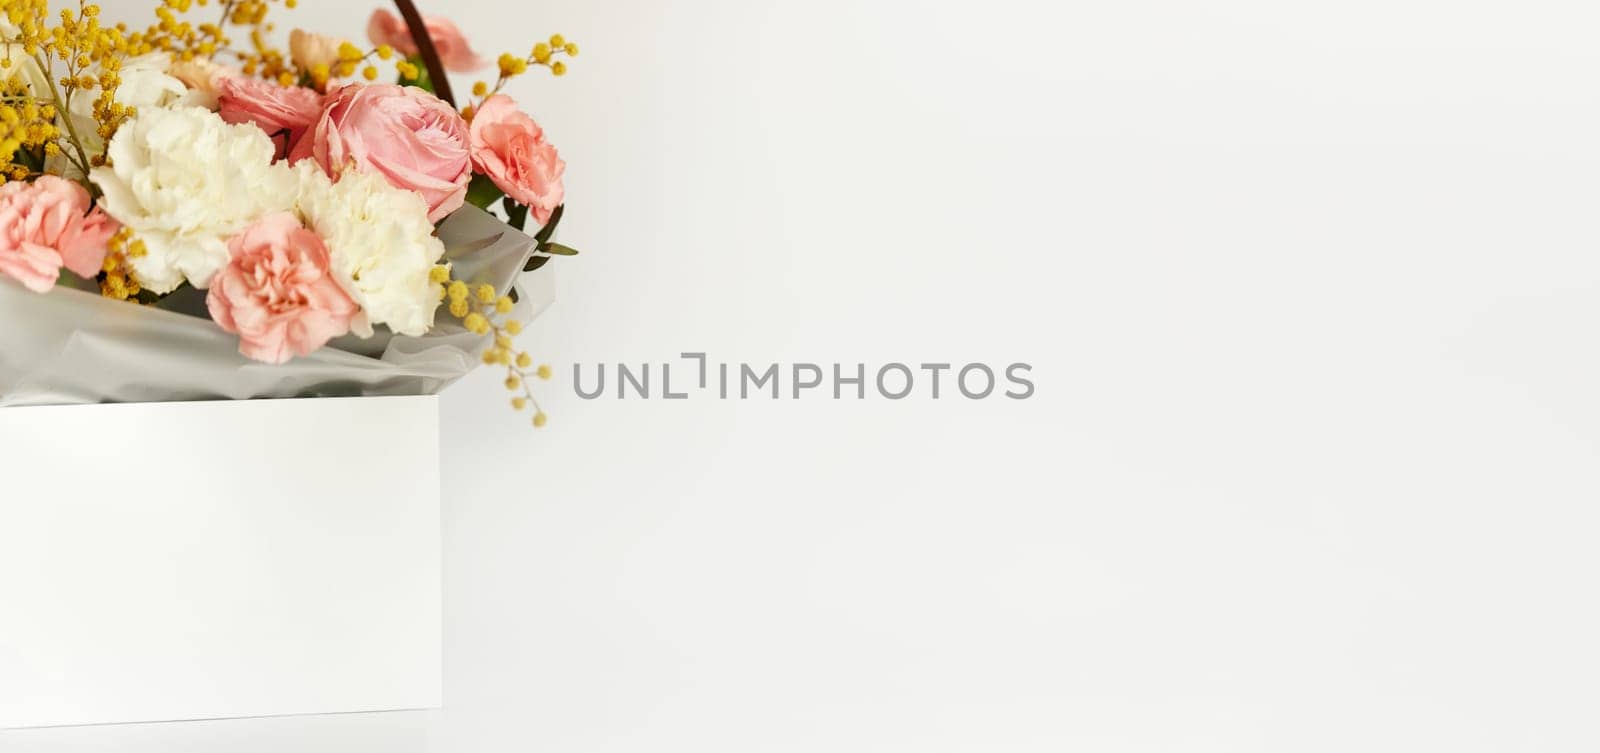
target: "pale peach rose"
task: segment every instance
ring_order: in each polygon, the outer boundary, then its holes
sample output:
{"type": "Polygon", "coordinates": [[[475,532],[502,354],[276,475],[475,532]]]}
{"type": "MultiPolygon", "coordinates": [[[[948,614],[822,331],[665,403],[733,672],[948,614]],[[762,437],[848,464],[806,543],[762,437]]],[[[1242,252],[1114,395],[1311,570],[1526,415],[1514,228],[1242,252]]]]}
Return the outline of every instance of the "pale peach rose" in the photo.
{"type": "Polygon", "coordinates": [[[542,226],[564,199],[563,176],[565,165],[555,148],[545,140],[542,129],[531,117],[520,111],[509,96],[495,95],[484,102],[471,120],[470,137],[472,161],[476,169],[514,200],[529,207],[531,215],[542,226]]]}
{"type": "Polygon", "coordinates": [[[467,125],[454,108],[422,89],[391,84],[347,85],[330,93],[317,123],[290,155],[293,162],[310,156],[330,176],[335,176],[350,164],[363,171],[380,174],[394,186],[420,194],[429,206],[429,220],[436,223],[463,205],[471,174],[467,125]]]}
{"type": "Polygon", "coordinates": [[[309,70],[319,65],[333,66],[339,59],[339,50],[342,40],[298,29],[290,31],[289,42],[290,56],[292,61],[303,70],[309,70]]]}
{"type": "Polygon", "coordinates": [[[280,159],[291,152],[321,114],[323,97],[315,91],[304,87],[287,87],[259,79],[244,77],[233,77],[222,80],[218,87],[219,116],[227,123],[254,123],[272,138],[276,148],[275,158],[280,159]]]}
{"type": "MultiPolygon", "coordinates": [[[[481,68],[485,63],[484,59],[474,52],[465,36],[452,21],[439,17],[424,17],[424,24],[446,70],[457,72],[469,72],[481,68]]],[[[368,27],[368,37],[374,45],[389,45],[407,58],[419,56],[419,48],[402,18],[385,9],[378,9],[371,16],[368,27]]]]}
{"type": "Polygon", "coordinates": [[[325,242],[290,213],[275,213],[256,221],[229,242],[230,263],[214,276],[206,299],[211,316],[223,330],[240,335],[240,353],[254,360],[275,364],[314,352],[335,337],[346,334],[360,309],[329,272],[329,254],[325,242]]]}
{"type": "Polygon", "coordinates": [[[99,273],[107,252],[107,243],[119,226],[97,207],[91,210],[89,193],[78,183],[47,174],[32,182],[13,182],[0,186],[0,273],[15,279],[35,292],[47,292],[55,286],[63,266],[86,279],[99,273]]]}
{"type": "Polygon", "coordinates": [[[214,111],[218,108],[219,86],[224,79],[244,76],[239,69],[219,64],[201,57],[196,57],[190,60],[175,62],[168,67],[167,74],[183,83],[190,91],[192,103],[214,111]]]}

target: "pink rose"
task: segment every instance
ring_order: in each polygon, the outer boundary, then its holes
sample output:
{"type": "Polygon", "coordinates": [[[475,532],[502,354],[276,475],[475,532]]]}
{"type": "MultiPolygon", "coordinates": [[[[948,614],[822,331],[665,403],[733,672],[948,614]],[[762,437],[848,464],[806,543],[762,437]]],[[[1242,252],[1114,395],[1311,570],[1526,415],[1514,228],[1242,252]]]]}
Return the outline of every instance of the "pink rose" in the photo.
{"type": "MultiPolygon", "coordinates": [[[[444,67],[448,70],[458,72],[469,72],[482,67],[485,61],[472,50],[468,41],[456,25],[447,19],[436,17],[424,17],[424,24],[444,67]]],[[[408,58],[418,56],[419,49],[403,19],[383,8],[374,12],[369,21],[368,34],[373,45],[389,45],[408,58]]]]}
{"type": "Polygon", "coordinates": [[[345,334],[360,309],[329,272],[329,255],[324,242],[290,213],[266,215],[229,241],[230,263],[213,278],[207,299],[209,313],[223,330],[240,335],[240,353],[254,360],[275,364],[287,362],[292,356],[307,356],[338,335],[345,334]]]}
{"type": "Polygon", "coordinates": [[[486,100],[476,112],[470,126],[471,158],[476,169],[514,200],[529,207],[533,217],[541,225],[547,223],[552,213],[564,200],[563,176],[565,165],[555,148],[545,140],[542,129],[531,117],[520,111],[509,96],[496,95],[486,100]]]}
{"type": "Polygon", "coordinates": [[[221,77],[217,82],[219,114],[226,123],[253,123],[267,133],[278,147],[276,156],[281,159],[291,152],[321,114],[323,98],[316,91],[302,87],[286,87],[264,80],[239,76],[221,77]]]}
{"type": "Polygon", "coordinates": [[[429,205],[429,220],[436,223],[463,205],[471,173],[467,144],[468,125],[451,106],[420,88],[386,84],[348,85],[330,93],[320,119],[292,153],[294,162],[310,156],[332,177],[350,164],[363,171],[382,174],[393,186],[419,193],[429,205]]]}
{"type": "Polygon", "coordinates": [[[0,186],[0,273],[15,279],[36,292],[47,292],[56,284],[63,266],[84,278],[93,278],[100,270],[107,252],[107,244],[118,225],[97,207],[91,210],[89,194],[80,184],[55,176],[45,175],[30,183],[13,182],[0,186]]]}

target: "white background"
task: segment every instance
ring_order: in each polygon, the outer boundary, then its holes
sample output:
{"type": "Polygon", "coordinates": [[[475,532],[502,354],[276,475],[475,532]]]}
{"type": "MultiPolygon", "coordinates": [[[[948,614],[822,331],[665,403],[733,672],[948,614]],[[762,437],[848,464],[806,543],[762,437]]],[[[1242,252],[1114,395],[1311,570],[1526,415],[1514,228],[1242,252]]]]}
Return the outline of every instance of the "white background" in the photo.
{"type": "MultiPolygon", "coordinates": [[[[562,372],[546,391],[552,427],[526,431],[488,373],[446,395],[446,711],[14,733],[0,747],[20,751],[478,752],[529,751],[1594,751],[1600,616],[1595,597],[1600,281],[1600,56],[1593,3],[1422,1],[857,2],[842,0],[603,0],[521,3],[460,0],[422,4],[449,13],[492,55],[558,30],[584,46],[567,79],[530,76],[513,89],[569,160],[570,217],[561,236],[586,254],[554,264],[563,298],[525,339],[562,372]],[[570,364],[667,361],[686,349],[728,361],[1031,361],[1039,392],[1033,401],[580,401],[570,394],[570,364]]],[[[298,21],[359,36],[370,4],[304,1],[298,21]]]]}

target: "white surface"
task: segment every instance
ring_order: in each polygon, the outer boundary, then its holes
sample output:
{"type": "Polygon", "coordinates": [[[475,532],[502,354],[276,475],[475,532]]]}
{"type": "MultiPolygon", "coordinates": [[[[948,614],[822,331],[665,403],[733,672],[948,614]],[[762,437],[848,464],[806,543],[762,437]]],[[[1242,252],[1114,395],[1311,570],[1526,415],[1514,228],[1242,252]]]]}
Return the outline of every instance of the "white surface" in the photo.
{"type": "Polygon", "coordinates": [[[0,506],[0,728],[437,707],[441,691],[440,544],[436,397],[410,397],[26,408],[0,409],[0,449],[8,482],[0,506]],[[383,473],[350,474],[348,468],[381,468],[383,473]]]}
{"type": "MultiPolygon", "coordinates": [[[[1596,705],[1600,407],[1600,222],[1600,7],[1586,2],[1159,0],[1095,1],[598,0],[532,3],[428,0],[450,10],[489,55],[559,30],[584,45],[568,77],[520,79],[516,86],[570,162],[571,207],[562,237],[586,256],[559,261],[560,299],[523,340],[563,368],[549,400],[553,426],[535,434],[507,415],[496,375],[483,374],[445,395],[446,710],[427,714],[33,733],[2,740],[19,751],[737,753],[813,751],[1557,753],[1600,749],[1596,705]],[[570,363],[662,361],[691,349],[725,360],[1032,360],[1040,392],[1031,402],[576,401],[567,382],[570,363]]],[[[304,3],[298,13],[358,34],[373,3],[304,3]]]]}

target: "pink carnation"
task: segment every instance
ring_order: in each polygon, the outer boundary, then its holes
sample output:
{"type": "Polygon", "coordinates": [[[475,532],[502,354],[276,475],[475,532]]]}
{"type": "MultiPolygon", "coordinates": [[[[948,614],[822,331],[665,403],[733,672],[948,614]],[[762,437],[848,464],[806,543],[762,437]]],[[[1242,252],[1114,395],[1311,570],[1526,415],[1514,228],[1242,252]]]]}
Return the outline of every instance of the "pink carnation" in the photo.
{"type": "Polygon", "coordinates": [[[476,169],[514,200],[527,206],[537,223],[543,226],[564,199],[563,175],[565,166],[554,146],[545,140],[542,129],[531,117],[520,111],[509,96],[495,95],[484,102],[475,114],[470,126],[472,161],[476,169]]]}
{"type": "Polygon", "coordinates": [[[45,175],[32,182],[13,182],[0,186],[0,273],[15,279],[35,292],[47,292],[55,286],[62,266],[85,278],[94,277],[100,270],[107,252],[107,243],[117,230],[117,223],[96,207],[91,210],[89,194],[80,184],[55,176],[45,175]]]}
{"type": "MultiPolygon", "coordinates": [[[[447,19],[436,17],[424,17],[424,24],[446,70],[458,72],[469,72],[484,66],[484,60],[472,50],[469,42],[455,24],[447,19]]],[[[419,49],[403,19],[385,9],[379,9],[374,12],[369,21],[368,35],[374,45],[389,45],[408,58],[419,56],[419,49]]]]}
{"type": "Polygon", "coordinates": [[[350,164],[363,171],[380,174],[393,186],[420,194],[429,206],[429,221],[438,222],[463,205],[471,175],[467,124],[451,106],[422,89],[391,84],[347,85],[330,93],[321,116],[290,157],[295,161],[311,156],[332,178],[350,164]]]}
{"type": "Polygon", "coordinates": [[[290,213],[268,215],[247,228],[229,242],[231,262],[213,278],[207,299],[210,314],[223,330],[240,335],[240,353],[257,361],[278,364],[314,352],[334,337],[347,333],[359,308],[329,272],[329,255],[324,242],[290,213]]]}
{"type": "Polygon", "coordinates": [[[264,80],[240,76],[221,77],[216,84],[220,116],[227,123],[253,123],[271,136],[277,147],[277,158],[281,159],[290,153],[321,114],[323,99],[316,91],[302,87],[286,87],[264,80]]]}

